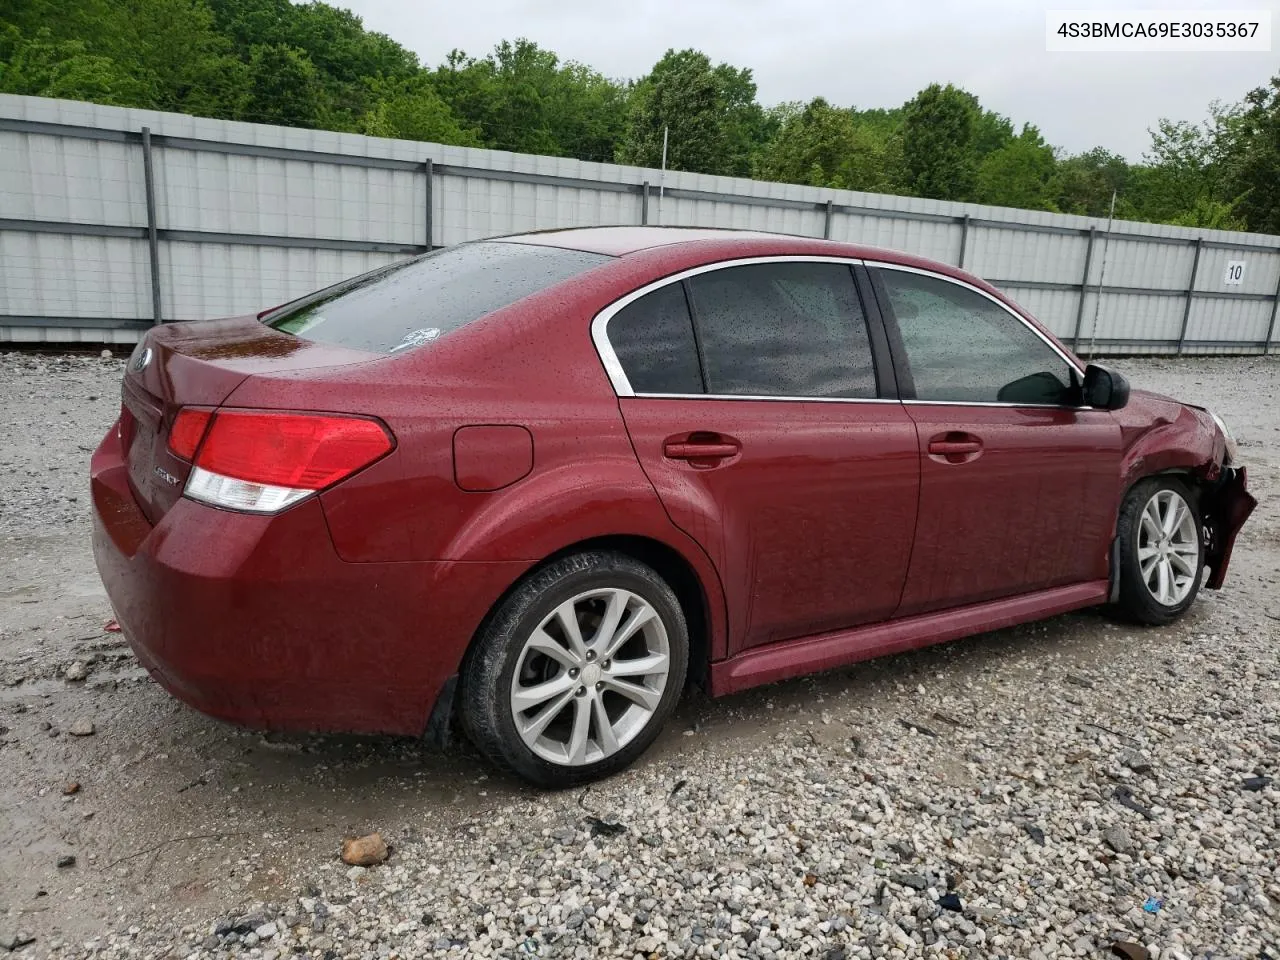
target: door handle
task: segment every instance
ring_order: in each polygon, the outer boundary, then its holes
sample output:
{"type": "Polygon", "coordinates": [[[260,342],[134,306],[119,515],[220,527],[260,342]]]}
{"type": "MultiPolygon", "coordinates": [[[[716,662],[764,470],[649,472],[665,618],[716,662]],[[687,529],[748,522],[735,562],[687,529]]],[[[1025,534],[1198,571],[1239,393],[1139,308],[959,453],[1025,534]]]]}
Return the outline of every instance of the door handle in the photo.
{"type": "Polygon", "coordinates": [[[741,444],[735,440],[718,434],[695,434],[687,438],[666,440],[663,446],[663,456],[669,459],[690,461],[727,459],[738,455],[741,449],[741,444]]]}
{"type": "Polygon", "coordinates": [[[980,441],[934,441],[930,442],[928,449],[931,454],[940,455],[958,455],[978,453],[983,449],[980,441]]]}
{"type": "Polygon", "coordinates": [[[962,431],[951,431],[930,438],[927,447],[928,454],[935,462],[950,464],[962,464],[978,459],[983,453],[983,444],[980,437],[962,431]]]}
{"type": "Polygon", "coordinates": [[[664,445],[664,456],[670,459],[680,459],[685,460],[707,458],[721,459],[731,457],[737,454],[739,448],[733,444],[723,443],[672,442],[664,445]]]}

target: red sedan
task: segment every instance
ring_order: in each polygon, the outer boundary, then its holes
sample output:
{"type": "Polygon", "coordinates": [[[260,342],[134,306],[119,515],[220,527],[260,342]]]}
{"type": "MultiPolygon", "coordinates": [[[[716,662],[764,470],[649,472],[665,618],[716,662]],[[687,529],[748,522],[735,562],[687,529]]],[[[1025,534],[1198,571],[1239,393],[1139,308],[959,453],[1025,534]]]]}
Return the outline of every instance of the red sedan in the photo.
{"type": "Polygon", "coordinates": [[[884,250],[761,233],[622,227],[536,233],[445,248],[347,281],[254,317],[159,326],[140,343],[126,369],[121,413],[92,459],[95,558],[121,625],[139,658],[165,688],[206,714],[257,727],[426,735],[459,726],[491,760],[543,786],[579,783],[623,768],[650,745],[690,679],[717,694],[1107,602],[1142,623],[1167,623],[1189,608],[1201,584],[1221,586],[1236,534],[1255,504],[1225,425],[1209,412],[1130,388],[1120,375],[1082,361],[989,284],[948,266],[884,250]]]}

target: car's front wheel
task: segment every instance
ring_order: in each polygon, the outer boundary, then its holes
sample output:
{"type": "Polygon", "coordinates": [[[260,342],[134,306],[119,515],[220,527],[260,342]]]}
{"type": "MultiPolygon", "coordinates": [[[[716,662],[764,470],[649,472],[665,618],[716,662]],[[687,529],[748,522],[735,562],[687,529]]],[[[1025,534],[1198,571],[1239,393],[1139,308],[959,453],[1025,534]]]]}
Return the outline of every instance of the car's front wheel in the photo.
{"type": "Polygon", "coordinates": [[[686,623],[678,600],[668,584],[651,568],[623,554],[594,550],[556,560],[517,585],[484,625],[460,675],[462,724],[472,742],[494,762],[543,787],[565,787],[602,777],[626,767],[654,741],[680,696],[687,668],[689,642],[686,623]]]}
{"type": "Polygon", "coordinates": [[[1203,526],[1195,498],[1184,484],[1173,478],[1157,477],[1139,482],[1129,492],[1122,506],[1117,529],[1121,567],[1119,607],[1138,622],[1156,625],[1170,622],[1188,609],[1198,593],[1204,562],[1203,526]]]}

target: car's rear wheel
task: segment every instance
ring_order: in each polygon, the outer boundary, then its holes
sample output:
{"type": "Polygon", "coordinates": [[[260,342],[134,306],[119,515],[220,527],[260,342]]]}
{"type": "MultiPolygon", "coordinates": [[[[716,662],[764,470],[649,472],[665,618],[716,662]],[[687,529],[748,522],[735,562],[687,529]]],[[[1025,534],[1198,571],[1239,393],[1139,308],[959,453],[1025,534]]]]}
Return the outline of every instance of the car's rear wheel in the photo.
{"type": "Polygon", "coordinates": [[[689,648],[686,621],[674,592],[654,570],[625,555],[603,550],[570,555],[546,566],[515,587],[482,628],[461,673],[460,708],[463,727],[474,744],[494,762],[543,787],[565,787],[599,778],[626,767],[652,743],[676,704],[684,684],[689,648]]]}
{"type": "Polygon", "coordinates": [[[1204,562],[1203,526],[1195,498],[1184,484],[1174,478],[1158,477],[1140,482],[1131,489],[1123,502],[1117,530],[1120,549],[1120,590],[1119,607],[1131,617],[1146,624],[1166,624],[1186,611],[1194,601],[1199,589],[1204,562]]]}

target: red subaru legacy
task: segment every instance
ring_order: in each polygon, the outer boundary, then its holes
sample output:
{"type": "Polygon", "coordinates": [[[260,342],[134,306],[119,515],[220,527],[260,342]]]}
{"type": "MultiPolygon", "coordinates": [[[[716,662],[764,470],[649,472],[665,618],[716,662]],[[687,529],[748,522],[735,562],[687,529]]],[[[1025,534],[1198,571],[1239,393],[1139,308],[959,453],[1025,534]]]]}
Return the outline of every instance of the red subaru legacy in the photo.
{"type": "Polygon", "coordinates": [[[1121,375],[1080,361],[1031,317],[986,283],[951,267],[886,250],[751,232],[618,227],[536,233],[454,246],[377,270],[253,317],[160,326],[145,337],[126,366],[121,414],[92,458],[95,558],[121,625],[139,658],[167,690],[207,714],[254,727],[425,735],[459,727],[493,761],[543,786],[577,783],[624,768],[652,743],[689,679],[716,695],[1087,606],[1110,603],[1141,623],[1163,624],[1186,612],[1201,584],[1221,586],[1236,534],[1254,506],[1227,427],[1210,412],[1129,388],[1121,375]]]}

